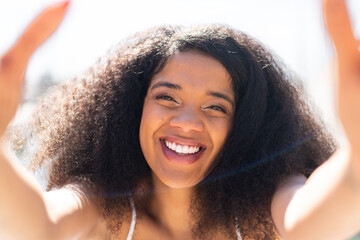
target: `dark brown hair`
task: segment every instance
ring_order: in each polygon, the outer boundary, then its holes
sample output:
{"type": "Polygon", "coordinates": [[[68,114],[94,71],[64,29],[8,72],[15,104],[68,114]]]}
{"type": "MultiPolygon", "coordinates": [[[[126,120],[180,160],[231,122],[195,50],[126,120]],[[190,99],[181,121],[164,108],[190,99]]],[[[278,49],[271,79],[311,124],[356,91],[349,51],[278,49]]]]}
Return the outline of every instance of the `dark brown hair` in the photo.
{"type": "Polygon", "coordinates": [[[236,95],[236,108],[233,127],[210,173],[197,187],[191,210],[195,223],[193,230],[195,237],[210,239],[212,229],[222,230],[227,237],[235,239],[234,222],[238,223],[244,239],[274,239],[276,235],[271,217],[270,206],[273,194],[281,181],[294,174],[301,174],[308,176],[321,163],[329,157],[334,149],[331,138],[327,135],[322,126],[313,116],[308,106],[284,69],[262,45],[244,33],[219,25],[211,25],[190,28],[174,27],[157,27],[138,34],[124,41],[99,60],[97,64],[84,74],[71,81],[53,89],[44,97],[32,125],[32,135],[37,147],[32,162],[35,167],[44,166],[49,170],[48,189],[58,188],[74,182],[87,183],[95,187],[94,193],[101,199],[100,207],[114,232],[120,227],[122,217],[129,207],[129,196],[136,194],[139,186],[149,179],[151,172],[142,154],[139,142],[139,128],[145,95],[153,74],[162,69],[170,55],[195,49],[211,55],[222,63],[230,74],[236,95]]]}

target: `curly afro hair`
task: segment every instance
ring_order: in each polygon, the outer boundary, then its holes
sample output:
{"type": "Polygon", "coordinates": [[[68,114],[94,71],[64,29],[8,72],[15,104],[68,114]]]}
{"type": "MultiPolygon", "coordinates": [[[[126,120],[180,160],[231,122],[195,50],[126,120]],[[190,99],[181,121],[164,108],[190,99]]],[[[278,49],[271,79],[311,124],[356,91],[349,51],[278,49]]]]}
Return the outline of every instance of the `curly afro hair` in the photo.
{"type": "Polygon", "coordinates": [[[232,129],[211,170],[203,181],[197,185],[190,210],[194,221],[193,231],[194,237],[210,239],[213,231],[220,231],[230,239],[236,239],[235,222],[238,224],[244,239],[275,239],[277,235],[271,217],[270,207],[273,194],[281,181],[294,174],[310,175],[312,171],[330,156],[334,150],[332,138],[327,134],[322,125],[313,115],[308,105],[293,82],[293,77],[285,71],[283,66],[256,40],[243,33],[221,25],[211,25],[187,28],[164,26],[150,29],[125,40],[111,50],[83,75],[54,88],[44,97],[32,122],[32,135],[37,147],[32,159],[32,166],[36,167],[45,166],[48,170],[48,189],[59,188],[72,183],[88,184],[93,187],[95,195],[100,199],[99,208],[112,231],[116,234],[129,208],[129,196],[142,196],[138,202],[146,203],[151,186],[151,171],[144,158],[139,144],[139,129],[144,99],[152,76],[163,68],[169,57],[179,52],[198,50],[210,55],[220,61],[227,70],[231,77],[236,97],[236,108],[232,129]]]}

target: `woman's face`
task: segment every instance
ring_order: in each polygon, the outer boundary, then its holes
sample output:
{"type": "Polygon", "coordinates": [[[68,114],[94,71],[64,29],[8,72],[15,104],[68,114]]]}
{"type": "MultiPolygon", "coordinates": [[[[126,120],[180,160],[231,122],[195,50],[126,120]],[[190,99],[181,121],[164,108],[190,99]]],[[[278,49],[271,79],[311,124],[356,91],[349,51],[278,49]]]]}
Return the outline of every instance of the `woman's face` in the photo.
{"type": "Polygon", "coordinates": [[[229,74],[220,62],[214,58],[198,51],[190,51],[183,53],[178,53],[170,58],[163,69],[152,78],[144,103],[143,112],[140,127],[140,144],[146,160],[153,172],[153,175],[166,185],[173,188],[182,188],[191,187],[202,181],[223,145],[230,130],[235,109],[235,98],[229,74]]]}

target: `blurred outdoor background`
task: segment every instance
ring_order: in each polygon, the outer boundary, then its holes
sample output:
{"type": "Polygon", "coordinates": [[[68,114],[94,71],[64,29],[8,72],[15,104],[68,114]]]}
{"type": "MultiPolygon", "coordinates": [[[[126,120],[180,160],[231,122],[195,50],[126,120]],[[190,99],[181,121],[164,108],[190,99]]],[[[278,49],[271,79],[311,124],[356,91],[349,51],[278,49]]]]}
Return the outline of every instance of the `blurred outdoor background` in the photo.
{"type": "MultiPolygon", "coordinates": [[[[304,85],[322,117],[330,125],[330,130],[337,134],[336,121],[334,116],[333,85],[333,58],[332,47],[327,34],[322,17],[321,0],[315,0],[204,0],[154,0],[150,1],[144,0],[121,1],[117,0],[72,0],[68,13],[64,21],[58,30],[32,57],[26,75],[26,83],[24,104],[17,120],[23,120],[30,111],[37,98],[51,85],[69,79],[88,68],[92,64],[113,45],[129,35],[155,25],[166,24],[192,25],[196,24],[217,23],[226,24],[250,34],[261,41],[274,52],[304,81],[304,85]]],[[[4,52],[17,38],[27,25],[45,6],[58,1],[52,0],[0,0],[0,54],[4,52]]],[[[348,6],[352,15],[353,28],[359,37],[360,31],[360,0],[348,1],[348,6]]]]}
{"type": "MultiPolygon", "coordinates": [[[[322,5],[321,0],[193,0],[94,0],[72,0],[66,17],[59,29],[33,56],[29,64],[25,79],[26,83],[24,103],[18,116],[17,121],[25,120],[39,97],[49,86],[68,79],[85,70],[112,46],[125,37],[154,25],[169,24],[192,25],[196,24],[219,23],[226,24],[243,31],[257,38],[282,59],[285,64],[299,76],[318,111],[333,133],[340,138],[341,134],[335,117],[334,94],[334,68],[332,46],[326,31],[322,17],[322,5]]],[[[14,42],[27,25],[45,6],[58,1],[52,0],[0,0],[0,54],[4,53],[9,46],[14,42]]],[[[348,0],[348,5],[355,34],[360,38],[360,0],[348,0]]]]}

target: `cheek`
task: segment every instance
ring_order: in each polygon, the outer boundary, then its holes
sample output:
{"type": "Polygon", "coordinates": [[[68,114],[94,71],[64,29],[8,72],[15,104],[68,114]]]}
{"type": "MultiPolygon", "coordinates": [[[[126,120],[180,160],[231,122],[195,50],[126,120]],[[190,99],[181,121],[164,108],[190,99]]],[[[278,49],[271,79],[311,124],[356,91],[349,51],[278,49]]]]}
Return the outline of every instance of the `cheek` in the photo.
{"type": "Polygon", "coordinates": [[[142,148],[144,148],[146,142],[147,142],[146,140],[149,136],[149,131],[151,130],[151,126],[153,121],[151,120],[152,118],[152,112],[150,108],[148,106],[149,104],[145,101],[142,114],[140,125],[139,133],[140,143],[142,148]]]}
{"type": "Polygon", "coordinates": [[[140,127],[141,130],[142,126],[146,127],[145,131],[147,131],[147,128],[153,128],[160,124],[160,122],[162,122],[164,118],[163,114],[161,110],[158,106],[154,106],[154,104],[145,102],[143,109],[140,127]]]}
{"type": "Polygon", "coordinates": [[[164,121],[164,115],[160,110],[159,108],[153,105],[152,105],[150,101],[145,101],[144,104],[142,115],[139,132],[140,142],[142,148],[143,148],[150,143],[152,138],[157,131],[161,126],[164,121]]]}
{"type": "Polygon", "coordinates": [[[228,135],[230,131],[231,125],[231,121],[227,120],[225,120],[219,122],[212,127],[213,131],[212,132],[212,137],[214,144],[215,147],[217,151],[222,147],[225,142],[228,135]]]}

